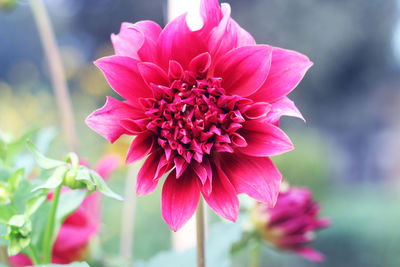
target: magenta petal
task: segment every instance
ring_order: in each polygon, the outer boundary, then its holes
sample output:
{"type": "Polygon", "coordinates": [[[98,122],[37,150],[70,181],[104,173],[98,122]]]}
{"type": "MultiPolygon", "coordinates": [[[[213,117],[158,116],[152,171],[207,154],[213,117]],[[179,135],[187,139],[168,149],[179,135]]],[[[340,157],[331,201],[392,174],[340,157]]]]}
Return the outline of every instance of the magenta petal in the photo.
{"type": "Polygon", "coordinates": [[[297,249],[296,252],[298,254],[302,257],[311,261],[319,262],[323,262],[324,260],[324,255],[310,247],[305,247],[303,248],[297,249]]]}
{"type": "Polygon", "coordinates": [[[129,149],[126,160],[126,164],[128,164],[136,161],[141,159],[147,155],[152,150],[154,143],[154,137],[152,132],[147,131],[138,135],[133,141],[129,149]]]}
{"type": "Polygon", "coordinates": [[[219,5],[219,1],[217,0],[202,0],[200,6],[200,13],[202,17],[203,21],[203,27],[201,30],[203,34],[203,35],[207,36],[207,35],[211,29],[212,28],[216,26],[220,21],[222,17],[221,9],[219,5]]]}
{"type": "Polygon", "coordinates": [[[296,117],[301,119],[305,121],[304,117],[302,115],[295,105],[293,101],[286,97],[283,97],[283,98],[271,104],[271,109],[267,116],[267,121],[275,125],[279,125],[279,120],[281,116],[287,116],[296,117]]]}
{"type": "Polygon", "coordinates": [[[138,98],[143,97],[151,97],[152,93],[149,87],[145,84],[139,71],[137,65],[138,61],[134,59],[129,57],[119,56],[111,56],[109,57],[104,57],[94,62],[95,65],[103,72],[106,79],[112,88],[120,95],[129,101],[135,103],[137,103],[138,98]]]}
{"type": "Polygon", "coordinates": [[[186,22],[186,14],[183,14],[169,23],[164,29],[160,35],[157,45],[157,54],[158,62],[166,71],[168,68],[170,60],[174,60],[180,63],[184,69],[188,69],[189,62],[195,57],[200,54],[207,51],[206,46],[202,38],[199,38],[199,32],[190,30],[186,22]]]}
{"type": "Polygon", "coordinates": [[[208,39],[208,48],[211,54],[214,58],[218,58],[231,50],[242,46],[251,45],[256,45],[256,43],[250,34],[240,27],[234,20],[230,18],[231,12],[230,5],[226,3],[222,3],[221,8],[223,16],[219,23],[216,27],[211,30],[210,36],[208,39]]]}
{"type": "Polygon", "coordinates": [[[272,47],[265,45],[259,45],[255,46],[245,46],[233,50],[224,55],[218,62],[215,67],[214,76],[218,77],[222,77],[222,86],[229,95],[237,95],[245,97],[250,95],[257,91],[267,78],[271,61],[270,62],[271,57],[272,47]]]}
{"type": "Polygon", "coordinates": [[[116,55],[127,56],[131,57],[138,60],[148,61],[152,61],[155,53],[156,42],[161,31],[161,27],[157,24],[151,21],[141,21],[134,24],[130,23],[122,23],[121,25],[120,34],[111,34],[111,39],[113,44],[116,55]]]}
{"type": "Polygon", "coordinates": [[[202,75],[206,74],[211,64],[211,57],[209,53],[207,52],[205,52],[193,58],[189,64],[189,70],[201,76],[202,75]]]}
{"type": "Polygon", "coordinates": [[[128,104],[124,102],[115,99],[111,97],[107,97],[107,101],[103,107],[95,111],[86,118],[86,124],[92,129],[112,143],[116,141],[122,134],[128,133],[125,129],[121,124],[121,121],[126,118],[137,118],[143,115],[143,111],[139,110],[128,104]]]}
{"type": "Polygon", "coordinates": [[[146,160],[140,170],[137,177],[136,190],[136,194],[139,195],[145,195],[150,193],[154,191],[156,188],[158,184],[158,179],[153,179],[157,177],[156,176],[157,167],[158,167],[162,154],[161,150],[152,153],[146,160]]]}
{"type": "Polygon", "coordinates": [[[220,167],[213,164],[212,165],[213,176],[212,181],[212,189],[211,193],[207,194],[202,187],[202,194],[205,200],[212,209],[220,216],[226,219],[234,222],[237,218],[239,213],[239,202],[236,190],[220,167]]]}
{"type": "Polygon", "coordinates": [[[169,86],[169,80],[167,75],[164,70],[163,70],[158,66],[152,63],[146,62],[144,63],[138,63],[138,67],[141,75],[142,75],[144,81],[150,86],[151,83],[158,85],[169,86]]]}
{"type": "Polygon", "coordinates": [[[291,92],[299,83],[302,79],[307,71],[313,64],[307,56],[294,51],[274,47],[272,53],[271,67],[266,81],[256,93],[249,97],[257,101],[261,101],[270,103],[275,101],[291,92]]]}
{"type": "Polygon", "coordinates": [[[280,129],[264,120],[251,120],[244,123],[244,127],[240,130],[240,134],[244,137],[247,142],[248,146],[247,147],[237,148],[237,150],[247,155],[251,156],[260,157],[264,157],[276,155],[293,150],[293,145],[288,136],[280,129]]]}
{"type": "Polygon", "coordinates": [[[238,193],[244,193],[257,200],[266,204],[271,208],[275,205],[279,192],[282,176],[271,160],[266,157],[252,157],[241,154],[237,155],[238,154],[222,153],[220,159],[221,167],[238,193]]]}
{"type": "Polygon", "coordinates": [[[164,183],[162,191],[162,201],[161,205],[163,218],[173,231],[179,230],[193,215],[197,207],[200,196],[200,192],[197,183],[197,179],[196,174],[194,174],[189,167],[178,180],[176,177],[175,169],[169,174],[164,183]]]}
{"type": "Polygon", "coordinates": [[[263,102],[256,102],[258,103],[251,104],[244,112],[244,116],[249,119],[258,119],[264,117],[271,109],[271,104],[263,102]]]}

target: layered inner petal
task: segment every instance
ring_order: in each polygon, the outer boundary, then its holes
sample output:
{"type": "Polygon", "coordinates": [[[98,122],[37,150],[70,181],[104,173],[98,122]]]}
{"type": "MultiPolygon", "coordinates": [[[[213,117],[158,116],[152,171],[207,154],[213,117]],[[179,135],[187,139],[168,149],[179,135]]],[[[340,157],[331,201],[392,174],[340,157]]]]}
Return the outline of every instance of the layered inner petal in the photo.
{"type": "Polygon", "coordinates": [[[145,131],[137,136],[133,141],[129,149],[126,159],[126,164],[132,163],[143,158],[144,157],[153,149],[154,143],[154,134],[148,131],[145,131]]]}
{"type": "Polygon", "coordinates": [[[163,155],[162,150],[157,150],[152,153],[146,160],[140,170],[137,177],[136,188],[136,195],[145,195],[150,193],[154,191],[157,187],[159,178],[161,177],[163,173],[157,172],[158,167],[162,156],[163,155]]]}

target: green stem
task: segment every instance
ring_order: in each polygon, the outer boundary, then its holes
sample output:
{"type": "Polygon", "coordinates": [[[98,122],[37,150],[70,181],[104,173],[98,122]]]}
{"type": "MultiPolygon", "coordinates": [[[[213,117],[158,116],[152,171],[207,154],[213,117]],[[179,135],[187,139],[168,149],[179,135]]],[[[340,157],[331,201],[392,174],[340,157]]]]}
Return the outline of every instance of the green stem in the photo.
{"type": "Polygon", "coordinates": [[[0,246],[0,262],[6,265],[6,266],[10,265],[8,256],[6,247],[2,246],[0,246]]]}
{"type": "Polygon", "coordinates": [[[201,197],[197,208],[196,215],[196,220],[197,240],[197,266],[200,267],[205,267],[205,240],[204,219],[204,214],[203,201],[201,197]]]}
{"type": "Polygon", "coordinates": [[[260,265],[260,258],[261,246],[259,241],[257,240],[256,239],[253,243],[253,247],[250,256],[250,267],[259,267],[260,265]]]}
{"type": "Polygon", "coordinates": [[[39,265],[40,263],[40,261],[38,253],[35,247],[31,244],[30,244],[28,248],[28,251],[29,257],[33,263],[35,265],[39,265]]]}
{"type": "Polygon", "coordinates": [[[62,185],[61,185],[56,188],[53,197],[50,212],[47,223],[45,231],[44,239],[43,244],[43,263],[46,264],[50,263],[51,259],[52,248],[54,240],[54,231],[56,215],[57,208],[61,191],[62,185]]]}

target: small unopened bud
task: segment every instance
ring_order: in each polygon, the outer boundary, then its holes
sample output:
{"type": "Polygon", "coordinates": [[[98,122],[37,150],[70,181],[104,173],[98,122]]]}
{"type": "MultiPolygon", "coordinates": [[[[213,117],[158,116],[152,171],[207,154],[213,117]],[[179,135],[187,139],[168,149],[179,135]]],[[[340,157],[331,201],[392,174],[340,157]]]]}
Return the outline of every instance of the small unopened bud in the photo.
{"type": "Polygon", "coordinates": [[[64,177],[63,184],[71,189],[81,189],[86,188],[86,184],[81,181],[75,179],[77,178],[78,173],[76,170],[72,169],[70,169],[65,175],[64,177]]]}

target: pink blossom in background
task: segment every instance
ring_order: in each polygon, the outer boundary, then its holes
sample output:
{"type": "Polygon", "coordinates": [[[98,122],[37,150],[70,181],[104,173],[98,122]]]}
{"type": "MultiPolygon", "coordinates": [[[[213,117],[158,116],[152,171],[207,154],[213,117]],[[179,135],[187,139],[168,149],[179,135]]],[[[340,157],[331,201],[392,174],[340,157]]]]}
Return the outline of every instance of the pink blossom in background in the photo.
{"type": "MultiPolygon", "coordinates": [[[[86,256],[89,242],[92,237],[97,234],[100,228],[101,216],[100,197],[100,193],[92,193],[86,198],[78,209],[65,220],[61,227],[53,247],[52,259],[52,263],[61,264],[68,264],[77,261],[83,260],[86,256]]],[[[106,180],[113,171],[121,165],[120,158],[117,156],[109,155],[102,158],[97,165],[95,169],[98,174],[106,180]]],[[[10,258],[10,261],[14,267],[27,266],[31,266],[32,264],[29,258],[23,254],[19,254],[10,258]]],[[[68,192],[68,188],[63,188],[63,192],[68,192]]],[[[81,160],[81,164],[86,165],[84,161],[81,160]]],[[[52,198],[52,194],[49,194],[49,198],[52,198]]]]}
{"type": "Polygon", "coordinates": [[[324,261],[324,256],[309,246],[310,241],[312,241],[314,235],[317,230],[330,226],[330,220],[326,218],[322,219],[318,218],[319,206],[317,202],[313,201],[311,191],[305,188],[299,188],[291,187],[288,191],[280,193],[275,207],[271,208],[262,203],[257,203],[252,211],[252,219],[258,232],[260,233],[262,237],[278,248],[284,250],[292,251],[307,259],[314,261],[324,261]]]}
{"type": "Polygon", "coordinates": [[[154,191],[161,176],[170,172],[164,183],[162,193],[162,217],[175,232],[194,214],[201,194],[212,209],[220,216],[232,221],[236,220],[239,210],[238,193],[245,193],[271,207],[275,205],[282,176],[268,157],[292,150],[293,146],[289,138],[278,126],[279,118],[284,115],[303,118],[294,103],[286,97],[299,83],[312,63],[307,57],[297,52],[267,45],[256,45],[254,38],[231,18],[229,4],[219,5],[218,0],[203,0],[201,4],[202,28],[196,31],[190,30],[186,22],[186,13],[171,22],[163,29],[153,21],[141,21],[134,24],[122,23],[120,33],[110,35],[116,55],[102,58],[95,62],[112,88],[126,100],[121,101],[108,96],[105,106],[91,113],[86,121],[87,125],[112,143],[124,134],[136,136],[129,149],[126,160],[127,165],[148,156],[138,175],[136,191],[137,195],[144,195],[154,191]]]}

